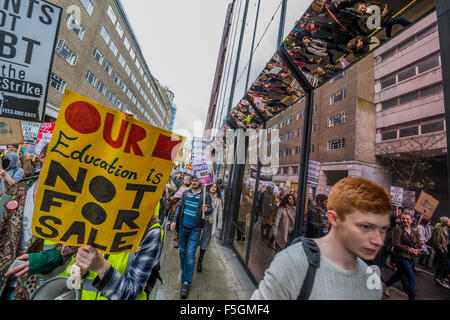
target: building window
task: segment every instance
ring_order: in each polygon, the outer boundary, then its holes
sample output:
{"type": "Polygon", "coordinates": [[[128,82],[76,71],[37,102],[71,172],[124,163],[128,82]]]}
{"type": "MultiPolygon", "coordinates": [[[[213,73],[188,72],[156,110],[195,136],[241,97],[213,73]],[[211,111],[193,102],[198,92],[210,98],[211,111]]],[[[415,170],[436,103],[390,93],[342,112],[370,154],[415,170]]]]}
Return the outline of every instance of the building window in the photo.
{"type": "Polygon", "coordinates": [[[118,59],[121,66],[125,68],[126,62],[122,55],[120,55],[118,59]]]}
{"type": "Polygon", "coordinates": [[[283,174],[287,175],[288,173],[289,175],[289,167],[284,167],[283,170],[283,174]]]}
{"type": "Polygon", "coordinates": [[[417,40],[419,41],[423,39],[429,35],[433,33],[438,30],[437,24],[435,24],[420,33],[417,36],[417,40]]]}
{"type": "Polygon", "coordinates": [[[300,147],[295,147],[294,150],[294,155],[298,155],[300,152],[300,147]]]}
{"type": "Polygon", "coordinates": [[[106,27],[102,26],[100,32],[101,37],[103,38],[107,45],[108,45],[111,38],[109,34],[105,28],[106,27]]]}
{"type": "Polygon", "coordinates": [[[59,39],[56,47],[55,52],[62,58],[71,65],[74,66],[76,63],[78,59],[78,55],[77,55],[73,52],[66,46],[65,45],[65,40],[59,39]]]}
{"type": "Polygon", "coordinates": [[[344,148],[345,146],[345,138],[338,138],[340,139],[336,139],[328,141],[328,150],[339,150],[344,148]]]}
{"type": "Polygon", "coordinates": [[[421,130],[421,134],[425,134],[430,133],[444,131],[444,120],[438,120],[440,121],[423,124],[422,123],[421,130]]]}
{"type": "Polygon", "coordinates": [[[106,86],[103,82],[99,81],[98,80],[97,86],[97,90],[104,95],[105,95],[106,91],[106,86]]]}
{"type": "Polygon", "coordinates": [[[116,22],[117,18],[115,13],[111,6],[109,6],[107,11],[107,15],[108,15],[110,19],[113,24],[113,26],[116,22]]]}
{"type": "Polygon", "coordinates": [[[120,38],[122,38],[124,34],[124,31],[120,24],[121,23],[117,23],[116,28],[117,33],[119,34],[120,38]]]}
{"type": "Polygon", "coordinates": [[[346,98],[346,89],[340,91],[334,95],[330,97],[330,105],[334,104],[346,98]]]}
{"type": "Polygon", "coordinates": [[[440,84],[428,87],[420,90],[420,92],[421,98],[425,98],[425,97],[437,94],[443,91],[443,86],[441,82],[440,84]]]}
{"type": "Polygon", "coordinates": [[[78,37],[81,41],[83,38],[86,30],[85,29],[81,24],[75,17],[73,13],[69,13],[66,18],[66,20],[65,20],[67,24],[74,32],[78,37]]]}
{"type": "Polygon", "coordinates": [[[304,110],[300,111],[297,115],[297,120],[298,120],[304,116],[304,110]]]}
{"type": "Polygon", "coordinates": [[[113,79],[117,84],[118,85],[120,84],[121,80],[117,73],[114,73],[113,79]]]}
{"type": "Polygon", "coordinates": [[[419,129],[418,125],[414,126],[413,126],[405,128],[401,128],[399,131],[399,137],[401,138],[405,137],[414,136],[419,134],[419,129]]]}
{"type": "Polygon", "coordinates": [[[395,131],[382,132],[381,135],[381,137],[382,141],[393,140],[393,139],[397,139],[397,130],[393,130],[395,131]]]}
{"type": "Polygon", "coordinates": [[[332,83],[344,77],[345,77],[346,73],[346,71],[344,71],[340,73],[334,77],[330,80],[330,83],[332,83]]]}
{"type": "Polygon", "coordinates": [[[108,100],[110,101],[114,104],[116,100],[116,98],[114,94],[110,91],[108,95],[108,100]]]}
{"type": "Polygon", "coordinates": [[[292,174],[298,174],[298,167],[292,167],[292,174]]]}
{"type": "Polygon", "coordinates": [[[398,98],[393,98],[395,99],[392,99],[382,102],[382,110],[386,110],[387,109],[395,106],[398,105],[398,98]]]}
{"type": "Polygon", "coordinates": [[[124,44],[127,49],[127,52],[129,50],[131,46],[129,41],[125,36],[124,40],[124,44]]]}
{"type": "Polygon", "coordinates": [[[125,70],[128,75],[130,76],[131,74],[131,70],[129,66],[128,65],[127,63],[125,66],[125,70]]]}
{"type": "Polygon", "coordinates": [[[122,109],[122,102],[118,99],[116,99],[115,105],[120,109],[122,109]]]}
{"type": "Polygon", "coordinates": [[[415,76],[416,74],[416,66],[414,65],[398,73],[398,82],[400,82],[415,76]]]}
{"type": "Polygon", "coordinates": [[[56,75],[57,74],[52,73],[51,74],[49,86],[53,88],[60,92],[60,93],[64,93],[64,91],[66,87],[66,81],[56,75]]]}
{"type": "Polygon", "coordinates": [[[97,78],[96,77],[94,74],[89,71],[88,71],[86,75],[86,79],[91,85],[95,87],[97,78]]]}
{"type": "Polygon", "coordinates": [[[396,75],[392,75],[390,76],[385,78],[381,80],[381,89],[384,89],[392,85],[396,84],[396,75]]]}
{"type": "Polygon", "coordinates": [[[96,49],[98,48],[94,49],[94,51],[93,55],[95,60],[101,65],[102,65],[104,58],[104,57],[98,49],[96,49]]]}
{"type": "Polygon", "coordinates": [[[129,52],[130,55],[133,60],[135,59],[135,53],[133,49],[131,48],[129,52]]]}
{"type": "MultiPolygon", "coordinates": [[[[317,105],[313,105],[313,113],[316,113],[318,110],[318,106],[317,105]]],[[[344,91],[344,99],[345,97],[345,89],[344,91]]]]}
{"type": "Polygon", "coordinates": [[[335,116],[329,118],[328,122],[328,126],[331,127],[337,126],[342,124],[346,123],[346,112],[341,112],[341,113],[335,116]]]}
{"type": "Polygon", "coordinates": [[[126,91],[127,87],[123,81],[120,83],[120,87],[124,93],[126,91]]]}
{"type": "Polygon", "coordinates": [[[80,0],[81,3],[86,10],[89,15],[93,15],[92,14],[94,7],[90,1],[88,0],[80,0]]]}
{"type": "Polygon", "coordinates": [[[112,73],[112,67],[107,60],[106,62],[105,60],[105,64],[104,68],[105,70],[108,74],[109,75],[113,74],[112,73]]]}
{"type": "Polygon", "coordinates": [[[111,41],[109,46],[114,55],[117,56],[118,52],[118,48],[117,47],[113,41],[111,41]]]}
{"type": "Polygon", "coordinates": [[[134,74],[131,74],[131,80],[135,85],[136,83],[136,78],[134,74]]]}
{"type": "Polygon", "coordinates": [[[419,97],[419,91],[414,91],[412,92],[407,94],[399,97],[399,100],[400,104],[405,104],[418,99],[419,97]]]}
{"type": "Polygon", "coordinates": [[[418,64],[419,73],[422,73],[427,71],[440,65],[439,60],[439,55],[435,55],[426,59],[418,64]]]}
{"type": "Polygon", "coordinates": [[[312,153],[314,153],[315,149],[315,145],[313,144],[311,144],[310,147],[310,153],[309,151],[310,155],[312,153]]]}
{"type": "Polygon", "coordinates": [[[138,71],[141,67],[140,63],[138,59],[136,59],[135,62],[137,69],[138,71]]]}

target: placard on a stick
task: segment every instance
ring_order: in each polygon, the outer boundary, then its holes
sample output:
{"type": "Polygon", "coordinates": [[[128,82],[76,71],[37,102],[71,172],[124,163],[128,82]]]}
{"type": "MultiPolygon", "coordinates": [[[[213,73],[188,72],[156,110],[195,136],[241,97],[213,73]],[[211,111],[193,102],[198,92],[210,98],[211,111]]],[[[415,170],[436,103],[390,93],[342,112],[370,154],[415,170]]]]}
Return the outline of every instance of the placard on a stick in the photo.
{"type": "Polygon", "coordinates": [[[421,191],[421,193],[415,205],[414,209],[420,213],[423,214],[429,218],[431,218],[435,211],[439,203],[439,201],[435,199],[435,198],[423,191],[421,191]]]}
{"type": "Polygon", "coordinates": [[[24,140],[21,123],[19,120],[15,120],[6,118],[0,118],[0,145],[17,144],[23,144],[24,140]]]}
{"type": "Polygon", "coordinates": [[[184,138],[137,120],[119,111],[111,109],[66,89],[41,175],[33,216],[32,233],[38,237],[73,246],[91,245],[104,253],[114,254],[122,252],[136,251],[172,171],[175,159],[184,142],[184,138]]]}

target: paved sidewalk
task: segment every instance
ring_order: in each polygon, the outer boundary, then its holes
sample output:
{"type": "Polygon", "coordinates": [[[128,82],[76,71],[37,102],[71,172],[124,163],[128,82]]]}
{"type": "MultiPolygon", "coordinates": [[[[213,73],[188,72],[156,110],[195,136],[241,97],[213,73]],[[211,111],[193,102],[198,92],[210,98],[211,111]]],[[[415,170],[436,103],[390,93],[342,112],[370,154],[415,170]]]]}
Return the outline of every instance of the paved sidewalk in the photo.
{"type": "MultiPolygon", "coordinates": [[[[203,270],[200,274],[194,268],[194,274],[189,295],[187,300],[244,300],[249,299],[256,288],[230,248],[224,247],[218,239],[212,239],[210,247],[206,253],[203,262],[203,270]]],[[[158,280],[148,300],[180,300],[181,281],[178,280],[180,272],[179,251],[173,247],[173,242],[174,232],[167,231],[165,237],[163,250],[160,261],[161,265],[161,273],[163,284],[158,280]]]]}

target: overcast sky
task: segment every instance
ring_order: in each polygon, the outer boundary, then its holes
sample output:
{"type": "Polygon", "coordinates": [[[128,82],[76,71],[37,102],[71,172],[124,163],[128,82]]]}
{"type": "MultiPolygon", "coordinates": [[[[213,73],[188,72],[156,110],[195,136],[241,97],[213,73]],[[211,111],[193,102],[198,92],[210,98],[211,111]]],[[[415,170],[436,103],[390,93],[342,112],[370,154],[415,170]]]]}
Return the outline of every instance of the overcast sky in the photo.
{"type": "Polygon", "coordinates": [[[175,95],[174,101],[178,108],[175,121],[174,131],[185,136],[184,128],[194,135],[194,121],[201,121],[204,125],[209,105],[209,102],[224,24],[228,5],[233,0],[153,0],[149,1],[135,0],[121,0],[124,6],[151,72],[163,85],[167,85],[175,95]]]}

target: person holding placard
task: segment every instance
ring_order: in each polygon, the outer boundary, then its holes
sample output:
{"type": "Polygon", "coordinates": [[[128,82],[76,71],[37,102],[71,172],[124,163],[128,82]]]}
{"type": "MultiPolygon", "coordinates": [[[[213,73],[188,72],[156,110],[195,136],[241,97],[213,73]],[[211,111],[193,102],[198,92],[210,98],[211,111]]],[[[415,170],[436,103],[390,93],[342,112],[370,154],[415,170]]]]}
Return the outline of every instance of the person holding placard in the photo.
{"type": "Polygon", "coordinates": [[[182,273],[182,286],[180,296],[185,299],[188,295],[193,278],[193,274],[195,262],[195,254],[200,241],[201,232],[204,226],[204,218],[210,215],[213,211],[210,193],[203,191],[201,182],[194,176],[192,179],[192,188],[183,193],[173,217],[172,216],[171,230],[174,231],[177,224],[179,224],[179,244],[180,266],[182,273]]]}

